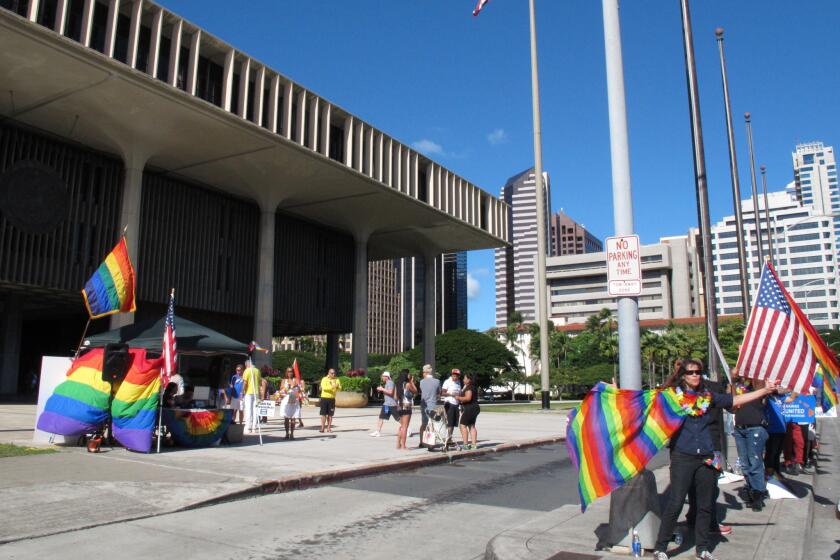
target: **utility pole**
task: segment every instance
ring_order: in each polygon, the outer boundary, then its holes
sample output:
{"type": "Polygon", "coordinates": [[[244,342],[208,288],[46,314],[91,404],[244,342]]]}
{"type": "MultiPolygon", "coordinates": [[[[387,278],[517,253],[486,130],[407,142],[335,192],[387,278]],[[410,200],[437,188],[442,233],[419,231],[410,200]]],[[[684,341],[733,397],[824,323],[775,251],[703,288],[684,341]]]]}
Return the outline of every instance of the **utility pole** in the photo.
{"type": "Polygon", "coordinates": [[[729,93],[727,73],[723,43],[723,28],[717,28],[715,32],[718,45],[722,78],[729,153],[730,170],[736,226],[737,247],[738,253],[742,303],[745,325],[749,319],[750,309],[749,278],[747,272],[747,260],[745,246],[739,177],[736,154],[729,93]]]}
{"type": "MultiPolygon", "coordinates": [[[[618,0],[603,0],[603,14],[609,113],[614,223],[616,236],[633,235],[634,229],[625,94],[618,0]]],[[[639,333],[638,300],[634,297],[620,297],[617,302],[618,314],[619,364],[620,385],[622,389],[641,389],[640,337],[639,333]]]]}
{"type": "Polygon", "coordinates": [[[548,351],[549,339],[547,309],[546,256],[546,233],[545,188],[543,179],[541,137],[541,125],[538,68],[536,27],[535,0],[529,0],[531,65],[532,92],[533,136],[535,163],[535,187],[537,222],[537,255],[536,288],[537,317],[540,335],[540,360],[542,409],[546,410],[550,408],[549,380],[549,355],[548,351]]]}
{"type": "Polygon", "coordinates": [[[683,31],[684,52],[686,64],[686,71],[695,173],[695,181],[698,212],[698,225],[700,230],[703,259],[704,294],[708,334],[708,372],[712,380],[718,381],[718,359],[712,338],[717,336],[717,314],[715,300],[715,284],[711,243],[710,222],[703,137],[700,110],[700,106],[689,4],[687,0],[680,0],[683,31]]]}

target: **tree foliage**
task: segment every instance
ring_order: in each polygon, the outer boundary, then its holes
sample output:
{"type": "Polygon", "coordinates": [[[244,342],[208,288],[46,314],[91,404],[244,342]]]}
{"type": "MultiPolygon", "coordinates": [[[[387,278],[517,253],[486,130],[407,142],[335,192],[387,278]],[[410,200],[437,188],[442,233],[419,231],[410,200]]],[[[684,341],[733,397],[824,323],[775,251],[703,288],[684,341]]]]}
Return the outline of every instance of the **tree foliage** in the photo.
{"type": "Polygon", "coordinates": [[[272,355],[272,366],[277,369],[282,373],[286,367],[291,367],[295,359],[297,359],[302,378],[308,383],[312,383],[321,379],[325,373],[325,361],[323,357],[308,352],[284,350],[285,351],[275,351],[272,355]]]}

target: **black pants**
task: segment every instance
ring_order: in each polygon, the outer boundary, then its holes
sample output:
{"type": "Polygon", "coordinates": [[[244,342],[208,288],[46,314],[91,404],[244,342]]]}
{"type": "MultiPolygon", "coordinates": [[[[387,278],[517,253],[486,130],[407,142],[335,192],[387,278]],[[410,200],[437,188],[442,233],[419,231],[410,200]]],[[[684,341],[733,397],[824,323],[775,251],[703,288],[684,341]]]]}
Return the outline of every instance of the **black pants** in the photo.
{"type": "Polygon", "coordinates": [[[704,463],[704,457],[684,454],[673,450],[670,457],[670,490],[668,500],[663,514],[655,550],[666,551],[687,495],[693,486],[696,498],[695,539],[696,550],[698,554],[708,550],[710,524],[717,485],[717,471],[704,463]]]}
{"type": "Polygon", "coordinates": [[[772,469],[774,474],[778,476],[781,470],[780,458],[783,450],[785,437],[786,433],[782,432],[783,433],[771,433],[769,434],[765,449],[765,457],[764,461],[766,469],[772,469]]]}
{"type": "MultiPolygon", "coordinates": [[[[689,491],[688,498],[688,502],[689,504],[686,516],[686,524],[692,527],[696,524],[696,514],[697,510],[696,503],[696,486],[692,485],[689,491]]],[[[709,526],[711,532],[715,532],[719,531],[719,523],[717,515],[717,501],[720,493],[716,478],[715,482],[714,499],[710,517],[710,522],[709,526]]]]}

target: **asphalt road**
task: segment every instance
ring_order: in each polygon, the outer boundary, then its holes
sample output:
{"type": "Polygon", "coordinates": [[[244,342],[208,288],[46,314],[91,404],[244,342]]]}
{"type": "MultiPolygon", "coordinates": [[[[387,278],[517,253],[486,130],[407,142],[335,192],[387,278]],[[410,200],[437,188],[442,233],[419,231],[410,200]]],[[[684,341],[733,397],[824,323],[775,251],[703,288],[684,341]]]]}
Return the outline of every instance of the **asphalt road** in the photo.
{"type": "Polygon", "coordinates": [[[465,559],[482,557],[488,540],[500,532],[563,505],[578,503],[575,474],[563,444],[485,456],[480,458],[406,472],[385,474],[307,490],[244,500],[196,510],[23,541],[0,547],[0,558],[56,558],[88,560],[100,557],[175,559],[195,558],[266,559],[428,559],[438,557],[465,559]]]}

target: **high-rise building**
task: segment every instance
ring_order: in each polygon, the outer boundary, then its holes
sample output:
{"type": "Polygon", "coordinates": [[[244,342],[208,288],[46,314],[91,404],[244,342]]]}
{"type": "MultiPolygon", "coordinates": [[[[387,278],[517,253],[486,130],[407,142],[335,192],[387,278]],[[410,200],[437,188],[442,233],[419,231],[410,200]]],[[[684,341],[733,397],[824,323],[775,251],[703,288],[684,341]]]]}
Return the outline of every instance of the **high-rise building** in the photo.
{"type": "Polygon", "coordinates": [[[797,145],[795,151],[792,155],[794,171],[794,181],[797,199],[803,204],[813,206],[815,214],[824,215],[833,215],[833,232],[836,249],[840,252],[840,191],[838,187],[837,172],[833,147],[826,146],[821,142],[811,142],[797,145]]]}
{"type": "Polygon", "coordinates": [[[561,210],[550,217],[550,245],[549,252],[551,256],[559,256],[590,253],[603,251],[603,243],[582,225],[578,223],[561,210]]]}
{"type": "Polygon", "coordinates": [[[368,321],[368,352],[373,353],[388,354],[398,352],[401,338],[399,329],[400,307],[400,297],[398,289],[398,271],[393,259],[368,262],[368,298],[369,302],[368,321]]]}
{"type": "MultiPolygon", "coordinates": [[[[496,313],[496,325],[502,327],[508,324],[510,315],[514,312],[521,313],[523,322],[534,322],[536,315],[535,295],[536,289],[537,223],[535,189],[536,182],[533,167],[510,178],[501,190],[501,198],[509,205],[508,218],[508,226],[510,246],[497,249],[495,255],[496,313]]],[[[548,174],[544,171],[544,216],[546,236],[550,230],[549,220],[550,206],[550,184],[548,174]]]]}
{"type": "MultiPolygon", "coordinates": [[[[768,193],[770,221],[769,230],[765,218],[763,197],[759,197],[759,224],[762,229],[764,246],[763,255],[768,256],[768,237],[772,239],[775,268],[787,289],[817,328],[835,328],[840,325],[837,293],[838,277],[835,263],[836,248],[832,220],[813,207],[801,204],[797,199],[801,196],[797,187],[792,185],[785,191],[768,193]]],[[[739,314],[743,312],[737,244],[734,216],[727,216],[712,226],[711,231],[716,293],[716,307],[719,314],[739,314]]],[[[745,245],[751,300],[754,300],[763,264],[759,258],[755,219],[752,199],[742,200],[745,245]]]]}

